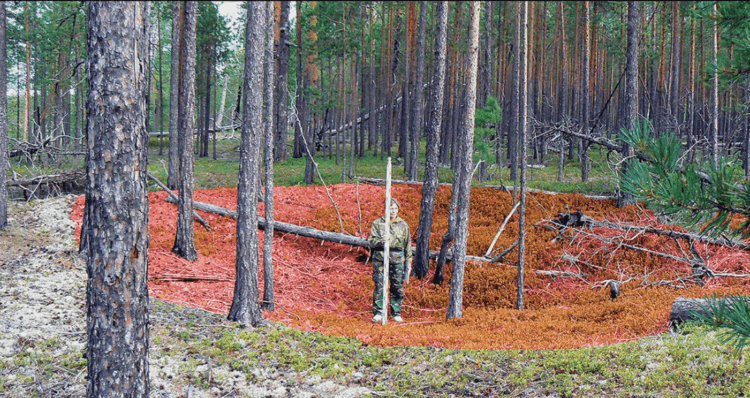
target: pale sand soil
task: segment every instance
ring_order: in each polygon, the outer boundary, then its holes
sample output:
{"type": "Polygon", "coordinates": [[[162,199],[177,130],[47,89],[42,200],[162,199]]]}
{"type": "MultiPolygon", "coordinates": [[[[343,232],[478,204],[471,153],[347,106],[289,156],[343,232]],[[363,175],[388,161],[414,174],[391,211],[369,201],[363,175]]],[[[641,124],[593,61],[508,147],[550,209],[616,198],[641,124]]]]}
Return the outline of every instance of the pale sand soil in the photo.
{"type": "MultiPolygon", "coordinates": [[[[73,223],[69,220],[74,195],[26,203],[12,202],[9,209],[9,228],[0,232],[0,397],[84,397],[86,386],[85,350],[87,339],[85,332],[86,319],[85,298],[86,275],[85,260],[78,256],[73,223]]],[[[248,373],[253,375],[249,381],[247,372],[232,370],[225,366],[216,366],[207,357],[193,353],[175,343],[174,334],[179,332],[197,334],[187,338],[200,340],[220,337],[223,331],[232,330],[233,325],[225,320],[223,315],[180,307],[151,299],[151,334],[149,364],[150,370],[151,397],[352,397],[365,396],[375,393],[364,387],[355,385],[343,385],[314,376],[279,369],[271,364],[259,364],[248,373]],[[188,318],[191,325],[202,325],[198,327],[184,327],[188,318]]]]}

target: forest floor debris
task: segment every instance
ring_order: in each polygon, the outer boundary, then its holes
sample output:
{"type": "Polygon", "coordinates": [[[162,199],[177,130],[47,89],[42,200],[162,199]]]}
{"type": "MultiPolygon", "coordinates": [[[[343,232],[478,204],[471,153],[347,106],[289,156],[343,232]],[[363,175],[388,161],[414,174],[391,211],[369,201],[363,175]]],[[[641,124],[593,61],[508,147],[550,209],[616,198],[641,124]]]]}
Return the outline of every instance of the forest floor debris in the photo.
{"type": "MultiPolygon", "coordinates": [[[[152,397],[223,397],[270,396],[319,397],[393,396],[433,397],[440,396],[666,396],[738,396],[750,390],[750,362],[719,341],[717,335],[700,328],[687,328],[680,334],[664,333],[630,342],[575,350],[458,350],[430,347],[375,347],[347,337],[333,337],[293,329],[276,322],[262,329],[243,329],[225,321],[225,315],[186,307],[152,298],[150,358],[152,397]]],[[[12,202],[10,210],[11,227],[0,234],[0,397],[83,397],[85,393],[85,308],[85,263],[76,256],[74,231],[69,219],[73,196],[26,203],[12,202]],[[32,322],[22,311],[50,319],[49,323],[32,322]]]]}

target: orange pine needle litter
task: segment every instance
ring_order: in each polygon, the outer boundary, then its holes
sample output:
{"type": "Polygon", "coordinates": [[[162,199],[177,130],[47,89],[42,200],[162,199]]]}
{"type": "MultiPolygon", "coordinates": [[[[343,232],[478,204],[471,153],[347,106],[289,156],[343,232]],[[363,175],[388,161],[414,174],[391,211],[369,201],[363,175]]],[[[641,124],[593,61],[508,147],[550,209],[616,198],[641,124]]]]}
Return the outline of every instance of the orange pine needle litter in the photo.
{"type": "MultiPolygon", "coordinates": [[[[431,274],[406,286],[403,310],[404,323],[383,325],[370,323],[372,290],[371,268],[365,249],[275,232],[273,250],[276,312],[263,312],[264,317],[304,330],[359,339],[362,343],[381,346],[410,345],[479,349],[577,348],[628,341],[666,331],[671,305],[676,297],[700,297],[715,294],[748,294],[749,278],[713,278],[702,288],[687,280],[681,288],[646,284],[690,275],[689,264],[602,243],[601,239],[582,233],[550,244],[557,232],[539,227],[541,221],[554,217],[559,212],[580,210],[596,219],[667,228],[657,222],[653,213],[631,206],[616,208],[613,201],[588,199],[579,194],[551,195],[532,193],[527,200],[527,246],[525,272],[525,311],[516,311],[516,251],[499,264],[469,262],[466,267],[463,318],[445,321],[451,268],[448,263],[444,285],[432,285],[431,274]],[[603,280],[631,280],[621,285],[621,296],[612,301],[603,280]],[[535,274],[535,269],[587,273],[586,277],[552,277],[535,274]]],[[[192,264],[171,253],[175,232],[177,205],[166,202],[166,192],[149,193],[150,207],[149,295],[181,305],[227,314],[230,307],[234,284],[236,245],[236,223],[234,219],[198,211],[214,230],[207,231],[195,223],[195,242],[200,258],[192,264]]],[[[323,187],[275,187],[275,220],[341,233],[337,213],[323,187]]],[[[472,188],[468,254],[482,256],[513,204],[510,194],[491,188],[472,188]]],[[[367,237],[372,221],[381,215],[385,195],[383,187],[359,185],[359,208],[355,185],[337,184],[328,187],[341,215],[345,233],[367,237]]],[[[716,273],[750,274],[750,253],[737,249],[696,243],[696,248],[716,273]]],[[[678,256],[690,251],[684,243],[682,249],[668,238],[596,228],[595,234],[609,239],[623,236],[622,242],[678,256]]],[[[400,216],[409,223],[415,240],[420,208],[421,185],[394,185],[393,194],[401,203],[400,216]]],[[[437,250],[446,228],[451,189],[440,187],[436,200],[431,241],[432,250],[437,250]]],[[[237,191],[231,187],[195,191],[194,200],[236,210],[237,191]]],[[[517,213],[496,243],[496,251],[509,247],[518,237],[517,213]]],[[[84,196],[77,198],[71,216],[80,233],[84,196]]],[[[260,290],[262,295],[262,248],[260,290]]],[[[263,202],[258,213],[263,216],[263,202]]],[[[260,231],[261,249],[264,233],[260,231]]]]}

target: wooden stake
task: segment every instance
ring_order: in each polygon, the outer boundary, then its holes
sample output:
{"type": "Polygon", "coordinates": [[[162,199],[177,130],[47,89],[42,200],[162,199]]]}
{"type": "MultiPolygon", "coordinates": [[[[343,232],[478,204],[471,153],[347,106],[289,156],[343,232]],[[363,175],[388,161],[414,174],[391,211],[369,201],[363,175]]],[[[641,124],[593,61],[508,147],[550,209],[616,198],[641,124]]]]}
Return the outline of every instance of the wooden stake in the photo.
{"type": "Polygon", "coordinates": [[[382,325],[386,325],[388,312],[389,300],[388,292],[389,272],[390,236],[390,213],[391,191],[391,158],[388,156],[386,175],[386,188],[385,211],[385,219],[384,224],[385,228],[384,245],[384,263],[383,288],[382,325]]]}

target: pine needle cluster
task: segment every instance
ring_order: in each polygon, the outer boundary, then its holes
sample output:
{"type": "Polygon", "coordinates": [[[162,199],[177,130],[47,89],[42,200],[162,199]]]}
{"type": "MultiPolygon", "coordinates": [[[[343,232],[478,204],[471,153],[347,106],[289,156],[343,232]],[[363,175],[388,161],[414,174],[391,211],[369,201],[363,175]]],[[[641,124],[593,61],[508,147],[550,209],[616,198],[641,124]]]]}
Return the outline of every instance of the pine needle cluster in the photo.
{"type": "Polygon", "coordinates": [[[738,296],[730,297],[718,297],[714,295],[704,304],[700,304],[702,311],[693,311],[692,314],[695,318],[693,322],[698,324],[702,324],[718,330],[723,343],[732,345],[738,353],[748,346],[750,342],[750,298],[738,296]]]}
{"type": "Polygon", "coordinates": [[[698,229],[702,234],[715,235],[726,233],[745,239],[750,237],[750,194],[745,185],[746,181],[744,172],[738,163],[729,158],[721,158],[716,165],[709,159],[702,162],[687,162],[681,139],[668,131],[657,136],[652,134],[650,126],[645,120],[630,131],[623,129],[620,137],[643,156],[631,161],[626,172],[620,176],[620,186],[622,190],[631,194],[638,200],[644,202],[657,213],[670,216],[678,223],[692,230],[698,229]]]}

